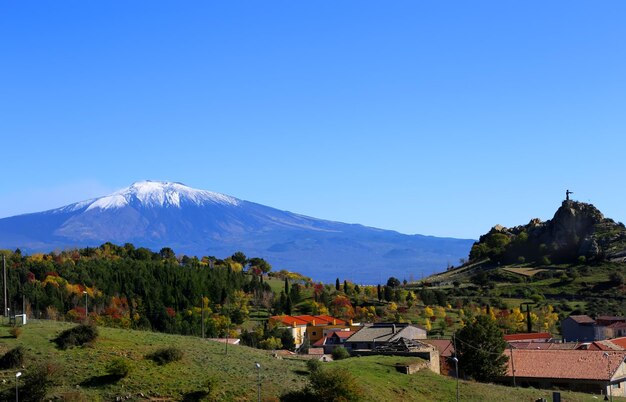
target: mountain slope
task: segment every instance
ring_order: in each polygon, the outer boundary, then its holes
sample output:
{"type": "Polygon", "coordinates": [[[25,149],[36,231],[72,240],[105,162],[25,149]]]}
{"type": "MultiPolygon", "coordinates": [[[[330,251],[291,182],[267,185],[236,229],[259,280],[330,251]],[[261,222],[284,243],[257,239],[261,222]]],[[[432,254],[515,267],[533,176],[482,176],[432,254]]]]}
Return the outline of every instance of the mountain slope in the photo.
{"type": "Polygon", "coordinates": [[[348,278],[359,282],[374,283],[385,281],[390,276],[408,279],[412,276],[416,278],[442,268],[466,255],[472,244],[472,240],[441,238],[418,235],[406,235],[391,231],[312,218],[237,199],[223,194],[193,189],[180,183],[143,181],[104,197],[80,202],[52,210],[0,219],[0,248],[21,248],[27,251],[49,251],[56,248],[97,245],[108,241],[119,244],[127,242],[155,249],[171,247],[178,253],[201,256],[206,255],[225,257],[239,250],[250,256],[262,257],[271,262],[275,269],[286,269],[296,271],[319,280],[332,281],[337,277],[348,278]]]}

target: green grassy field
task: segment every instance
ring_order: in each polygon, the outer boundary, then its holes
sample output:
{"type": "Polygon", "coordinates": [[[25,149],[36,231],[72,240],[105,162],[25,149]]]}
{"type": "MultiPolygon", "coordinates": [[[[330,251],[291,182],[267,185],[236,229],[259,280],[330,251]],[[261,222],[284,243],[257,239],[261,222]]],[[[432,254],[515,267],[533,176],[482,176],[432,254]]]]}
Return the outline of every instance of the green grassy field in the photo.
{"type": "MultiPolygon", "coordinates": [[[[109,401],[121,396],[131,396],[130,400],[181,400],[203,389],[203,383],[210,377],[218,380],[218,401],[248,401],[256,399],[257,375],[255,361],[261,364],[262,400],[275,402],[281,393],[303,387],[308,379],[304,361],[272,358],[269,352],[241,346],[229,346],[227,355],[225,345],[191,337],[99,327],[100,337],[93,345],[60,351],[50,340],[73,324],[48,321],[33,321],[25,326],[19,339],[9,338],[8,327],[0,326],[0,354],[20,344],[28,350],[24,373],[37,363],[52,361],[58,366],[58,374],[48,396],[62,400],[81,401],[109,401]],[[144,358],[147,354],[165,346],[175,346],[184,350],[183,360],[160,366],[144,358]],[[129,376],[116,382],[105,381],[106,364],[117,357],[127,359],[134,368],[129,376]]],[[[371,356],[353,358],[325,364],[346,367],[358,380],[366,394],[366,401],[455,401],[456,382],[453,378],[437,375],[426,370],[410,376],[398,373],[394,367],[397,362],[404,362],[409,358],[371,356]]],[[[552,395],[549,391],[505,387],[460,381],[460,401],[531,401],[552,395]]],[[[1,391],[13,389],[16,370],[2,370],[0,374],[1,391]]],[[[593,401],[598,399],[586,394],[563,393],[563,401],[593,401]]]]}

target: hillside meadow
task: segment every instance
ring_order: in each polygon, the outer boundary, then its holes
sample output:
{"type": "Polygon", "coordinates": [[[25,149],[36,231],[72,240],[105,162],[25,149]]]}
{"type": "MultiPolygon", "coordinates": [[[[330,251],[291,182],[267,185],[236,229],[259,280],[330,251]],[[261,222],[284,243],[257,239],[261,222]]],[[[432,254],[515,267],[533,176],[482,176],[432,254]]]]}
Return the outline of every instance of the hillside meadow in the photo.
{"type": "MultiPolygon", "coordinates": [[[[283,392],[303,387],[307,381],[307,370],[304,361],[295,359],[275,359],[269,352],[241,346],[230,346],[194,337],[130,330],[99,327],[100,336],[96,342],[88,346],[59,350],[51,340],[62,331],[76,324],[42,320],[34,320],[25,326],[17,339],[10,336],[8,326],[0,326],[0,354],[21,344],[27,352],[24,368],[19,370],[26,372],[38,363],[49,362],[55,364],[57,372],[47,397],[70,401],[110,401],[120,397],[130,397],[126,400],[158,400],[165,401],[196,400],[203,390],[208,379],[214,379],[217,385],[216,398],[221,401],[248,401],[256,399],[258,373],[254,362],[261,364],[262,400],[275,402],[283,392]],[[185,351],[182,360],[160,366],[144,357],[156,350],[167,346],[175,346],[185,351]],[[129,376],[113,382],[107,377],[106,365],[117,358],[127,359],[132,368],[129,376]]],[[[324,364],[344,367],[355,376],[365,392],[365,401],[455,401],[456,380],[438,375],[425,370],[410,376],[395,371],[396,363],[406,362],[407,358],[372,356],[352,358],[324,364]]],[[[532,389],[522,389],[460,381],[460,401],[498,400],[503,401],[534,401],[541,397],[549,398],[552,392],[532,389]]],[[[1,390],[10,392],[14,387],[16,369],[0,371],[1,390]]],[[[566,392],[562,394],[564,401],[598,401],[598,396],[566,392]]]]}

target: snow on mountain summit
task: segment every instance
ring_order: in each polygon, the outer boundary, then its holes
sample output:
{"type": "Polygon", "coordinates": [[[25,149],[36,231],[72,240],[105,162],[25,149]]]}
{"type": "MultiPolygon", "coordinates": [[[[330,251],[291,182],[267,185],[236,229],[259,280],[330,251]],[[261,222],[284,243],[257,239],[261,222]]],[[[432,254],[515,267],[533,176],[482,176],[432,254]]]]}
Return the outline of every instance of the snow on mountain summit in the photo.
{"type": "Polygon", "coordinates": [[[194,189],[183,184],[175,182],[145,181],[141,181],[132,184],[131,186],[120,190],[112,194],[92,200],[88,204],[87,211],[98,208],[101,209],[114,209],[137,203],[144,207],[172,207],[181,208],[181,204],[189,203],[194,204],[199,206],[208,203],[230,205],[234,206],[239,205],[240,200],[223,194],[202,190],[194,189]]]}

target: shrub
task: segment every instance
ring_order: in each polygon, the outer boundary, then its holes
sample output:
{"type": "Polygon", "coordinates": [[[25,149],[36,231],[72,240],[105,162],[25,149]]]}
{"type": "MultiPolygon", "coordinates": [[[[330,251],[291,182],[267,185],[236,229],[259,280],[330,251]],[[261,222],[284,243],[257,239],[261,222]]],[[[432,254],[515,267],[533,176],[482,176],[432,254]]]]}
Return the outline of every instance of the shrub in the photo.
{"type": "Polygon", "coordinates": [[[321,369],[322,364],[319,360],[315,359],[311,359],[306,362],[306,365],[311,374],[321,369]]]}
{"type": "Polygon", "coordinates": [[[80,346],[95,341],[98,336],[98,331],[96,326],[92,324],[81,324],[62,332],[52,341],[61,349],[66,349],[73,346],[80,346]]]}
{"type": "Polygon", "coordinates": [[[279,338],[273,337],[269,337],[259,343],[259,347],[262,349],[268,350],[272,350],[281,349],[283,345],[282,346],[282,342],[279,338]]]}
{"type": "Polygon", "coordinates": [[[343,346],[339,346],[332,350],[332,356],[334,360],[339,360],[344,359],[350,357],[350,355],[348,351],[343,346]]]}
{"type": "Polygon", "coordinates": [[[163,365],[172,362],[181,360],[183,356],[183,351],[178,348],[174,347],[170,347],[166,348],[161,348],[145,357],[149,359],[160,365],[163,365]]]}
{"type": "MultiPolygon", "coordinates": [[[[44,400],[54,377],[58,370],[57,366],[53,364],[44,364],[28,370],[24,375],[20,385],[19,400],[23,402],[38,402],[44,400]]],[[[12,393],[14,397],[14,389],[12,393]]]]}
{"type": "Polygon", "coordinates": [[[23,365],[24,357],[24,347],[18,346],[15,348],[10,350],[3,355],[0,359],[0,369],[9,369],[18,367],[23,365]]]}
{"type": "Polygon", "coordinates": [[[9,329],[9,331],[10,335],[17,339],[20,336],[22,332],[22,327],[16,326],[14,326],[9,329]]]}
{"type": "Polygon", "coordinates": [[[132,368],[130,364],[126,359],[121,358],[117,358],[108,363],[106,368],[107,374],[114,377],[120,378],[124,378],[129,375],[132,368]]]}

